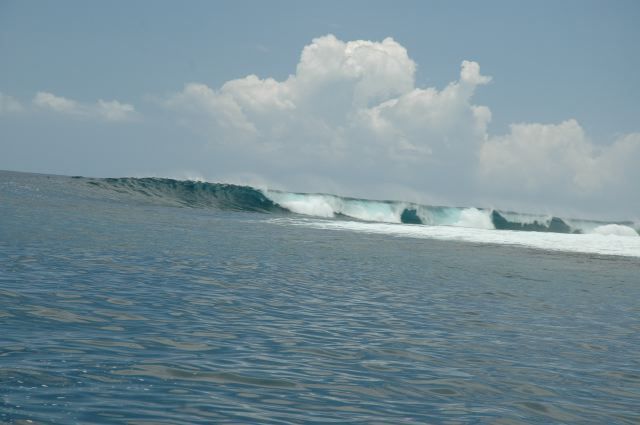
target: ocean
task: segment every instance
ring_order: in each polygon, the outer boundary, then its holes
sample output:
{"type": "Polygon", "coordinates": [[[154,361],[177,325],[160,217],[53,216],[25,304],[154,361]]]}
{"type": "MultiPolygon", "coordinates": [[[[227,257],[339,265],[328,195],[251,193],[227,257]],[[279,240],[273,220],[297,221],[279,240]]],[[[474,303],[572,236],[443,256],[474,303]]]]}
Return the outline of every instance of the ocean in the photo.
{"type": "Polygon", "coordinates": [[[0,421],[7,423],[77,424],[342,423],[438,424],[595,423],[640,424],[640,239],[636,222],[611,223],[486,209],[420,205],[401,201],[372,201],[321,194],[299,194],[230,185],[160,179],[103,179],[0,172],[0,421]]]}

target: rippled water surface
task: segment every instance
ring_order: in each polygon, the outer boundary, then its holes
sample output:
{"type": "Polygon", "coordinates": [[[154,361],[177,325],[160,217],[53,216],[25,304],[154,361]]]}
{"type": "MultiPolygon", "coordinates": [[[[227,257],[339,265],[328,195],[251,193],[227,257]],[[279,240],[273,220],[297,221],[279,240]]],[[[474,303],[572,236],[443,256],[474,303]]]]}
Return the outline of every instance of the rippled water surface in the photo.
{"type": "Polygon", "coordinates": [[[132,423],[639,423],[640,417],[640,264],[639,258],[555,252],[515,247],[449,241],[295,225],[268,215],[161,206],[101,192],[73,179],[0,172],[0,421],[22,423],[132,423]]]}

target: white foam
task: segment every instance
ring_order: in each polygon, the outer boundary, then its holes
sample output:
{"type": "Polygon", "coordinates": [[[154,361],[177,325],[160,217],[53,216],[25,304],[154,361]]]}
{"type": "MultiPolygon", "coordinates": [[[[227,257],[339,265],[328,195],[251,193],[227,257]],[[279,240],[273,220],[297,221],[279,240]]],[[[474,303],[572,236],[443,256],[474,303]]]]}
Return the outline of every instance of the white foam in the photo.
{"type": "Polygon", "coordinates": [[[335,210],[331,204],[325,199],[318,197],[309,196],[304,199],[292,199],[282,200],[278,203],[289,210],[296,213],[321,217],[334,217],[335,210]]]}
{"type": "Polygon", "coordinates": [[[593,229],[590,233],[594,234],[605,235],[626,236],[631,237],[639,237],[638,233],[632,228],[628,226],[616,224],[608,224],[599,226],[593,229]]]}
{"type": "Polygon", "coordinates": [[[491,244],[511,245],[545,250],[593,254],[640,257],[640,237],[632,237],[609,234],[566,234],[546,232],[531,232],[469,228],[450,226],[434,226],[376,223],[371,223],[348,221],[287,218],[270,219],[274,223],[340,231],[348,231],[381,234],[398,237],[421,238],[491,244]]]}
{"type": "Polygon", "coordinates": [[[439,225],[488,229],[494,229],[490,210],[482,210],[474,208],[438,207],[432,207],[419,206],[414,207],[417,211],[417,215],[425,225],[439,225]]]}
{"type": "Polygon", "coordinates": [[[389,223],[401,223],[402,212],[406,209],[416,209],[419,217],[423,223],[438,225],[444,225],[485,229],[494,229],[490,210],[480,210],[476,208],[445,208],[434,210],[421,206],[400,202],[389,202],[344,198],[333,195],[315,194],[303,194],[275,191],[262,191],[271,200],[294,213],[325,218],[334,218],[339,214],[365,221],[389,223]]]}
{"type": "Polygon", "coordinates": [[[295,213],[326,218],[332,218],[340,214],[366,221],[370,221],[394,223],[401,223],[400,218],[405,204],[342,198],[334,195],[312,194],[300,194],[284,192],[270,191],[262,191],[268,198],[285,208],[295,213]]]}
{"type": "Polygon", "coordinates": [[[457,222],[453,223],[454,226],[461,227],[471,228],[486,229],[495,229],[491,218],[490,211],[486,210],[481,210],[474,208],[469,208],[461,210],[459,218],[457,222]]]}

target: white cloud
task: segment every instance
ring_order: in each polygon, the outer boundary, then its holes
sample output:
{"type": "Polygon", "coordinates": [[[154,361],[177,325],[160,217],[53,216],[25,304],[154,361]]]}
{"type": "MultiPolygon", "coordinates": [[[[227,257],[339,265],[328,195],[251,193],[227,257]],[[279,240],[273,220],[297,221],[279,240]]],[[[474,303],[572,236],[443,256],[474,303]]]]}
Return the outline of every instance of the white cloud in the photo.
{"type": "Polygon", "coordinates": [[[115,100],[111,101],[98,100],[95,104],[87,104],[63,97],[47,92],[38,92],[33,100],[34,106],[40,109],[54,112],[62,114],[73,115],[78,117],[95,118],[101,119],[107,121],[124,121],[134,119],[137,115],[135,109],[132,105],[120,102],[115,100]]]}
{"type": "Polygon", "coordinates": [[[484,76],[480,75],[480,68],[478,63],[470,61],[464,60],[462,63],[462,68],[460,77],[461,81],[469,84],[474,85],[488,84],[492,78],[488,76],[484,76]]]}
{"type": "Polygon", "coordinates": [[[490,138],[480,149],[480,175],[485,185],[490,187],[496,192],[505,193],[542,200],[552,198],[572,200],[590,198],[619,197],[623,204],[629,202],[625,197],[637,190],[633,186],[640,176],[637,165],[640,161],[640,133],[623,136],[607,146],[599,146],[590,141],[577,121],[568,120],[558,124],[545,124],[529,123],[512,125],[509,133],[503,136],[490,138]]]}
{"type": "MultiPolygon", "coordinates": [[[[212,131],[212,136],[217,136],[216,132],[232,132],[238,136],[243,133],[250,134],[255,134],[256,130],[254,126],[246,117],[237,101],[225,93],[217,92],[203,84],[192,83],[186,85],[183,91],[173,96],[164,103],[167,107],[181,111],[191,120],[195,121],[212,131]]],[[[246,78],[252,79],[252,76],[246,78]]]]}
{"type": "Polygon", "coordinates": [[[99,99],[95,110],[98,115],[108,121],[123,121],[128,120],[134,117],[136,113],[135,109],[132,105],[119,102],[115,100],[111,101],[106,101],[99,99]]]}
{"type": "Polygon", "coordinates": [[[457,156],[459,161],[470,149],[474,149],[479,141],[483,140],[487,125],[491,118],[491,111],[485,106],[477,106],[470,104],[476,85],[487,83],[491,78],[479,75],[479,67],[476,63],[464,61],[459,81],[451,83],[442,92],[434,88],[422,89],[415,88],[400,96],[368,109],[361,110],[360,113],[365,122],[365,128],[371,131],[372,137],[377,138],[387,147],[393,147],[396,153],[403,152],[413,159],[417,159],[421,156],[431,156],[437,161],[457,156]],[[470,74],[469,66],[475,70],[475,74],[470,74]]]}
{"type": "Polygon", "coordinates": [[[81,115],[85,113],[84,108],[77,102],[73,100],[58,96],[53,95],[52,93],[44,92],[38,92],[33,100],[34,105],[40,108],[47,109],[61,113],[81,115]]]}
{"type": "MultiPolygon", "coordinates": [[[[187,84],[184,90],[169,97],[164,105],[179,113],[181,121],[194,130],[208,135],[218,159],[234,150],[242,151],[247,157],[259,156],[264,167],[272,169],[271,174],[296,174],[296,181],[320,180],[313,176],[330,175],[334,180],[345,182],[345,191],[362,192],[363,185],[347,184],[355,179],[371,186],[371,194],[383,184],[388,187],[406,185],[408,179],[414,189],[421,189],[441,172],[445,172],[453,157],[468,163],[471,159],[471,153],[483,139],[491,114],[487,107],[473,105],[471,99],[476,87],[489,82],[490,78],[481,75],[478,63],[463,61],[459,78],[443,89],[415,87],[414,77],[416,65],[409,57],[405,48],[390,38],[377,42],[359,40],[344,42],[329,34],[317,39],[303,49],[295,74],[282,81],[252,75],[228,82],[218,89],[195,83],[187,84]]],[[[455,179],[448,179],[442,186],[450,186],[455,179]]]]}
{"type": "Polygon", "coordinates": [[[408,56],[406,49],[391,38],[387,38],[381,42],[375,42],[359,40],[346,43],[331,35],[312,40],[314,41],[304,48],[297,68],[295,78],[290,79],[299,101],[312,100],[324,90],[334,88],[344,88],[348,90],[345,94],[349,95],[351,106],[360,107],[372,106],[389,99],[403,94],[413,89],[416,65],[408,56]]]}
{"type": "Polygon", "coordinates": [[[324,151],[328,155],[338,155],[345,133],[354,123],[355,114],[361,109],[400,95],[412,89],[415,67],[404,48],[390,38],[378,43],[367,41],[343,42],[331,35],[316,39],[303,50],[296,73],[281,83],[271,78],[261,79],[254,75],[225,83],[218,91],[202,84],[187,84],[184,90],[167,100],[166,105],[184,113],[189,123],[206,127],[217,144],[226,140],[233,143],[250,140],[257,143],[259,149],[269,151],[294,148],[307,144],[315,145],[316,151],[324,151]]]}
{"type": "Polygon", "coordinates": [[[24,109],[20,102],[10,96],[4,94],[0,91],[0,116],[2,115],[22,112],[24,109]]]}

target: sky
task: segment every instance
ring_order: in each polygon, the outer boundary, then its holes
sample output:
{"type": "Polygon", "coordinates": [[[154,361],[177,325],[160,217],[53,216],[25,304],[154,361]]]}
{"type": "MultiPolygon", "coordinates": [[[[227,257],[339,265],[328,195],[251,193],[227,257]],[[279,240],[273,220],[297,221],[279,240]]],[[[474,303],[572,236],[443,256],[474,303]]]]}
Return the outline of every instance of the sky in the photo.
{"type": "Polygon", "coordinates": [[[155,176],[248,184],[259,187],[449,205],[490,207],[598,218],[640,220],[640,101],[640,3],[636,1],[403,1],[296,2],[292,1],[113,1],[109,2],[0,0],[0,169],[55,174],[95,176],[155,176]]]}

